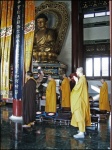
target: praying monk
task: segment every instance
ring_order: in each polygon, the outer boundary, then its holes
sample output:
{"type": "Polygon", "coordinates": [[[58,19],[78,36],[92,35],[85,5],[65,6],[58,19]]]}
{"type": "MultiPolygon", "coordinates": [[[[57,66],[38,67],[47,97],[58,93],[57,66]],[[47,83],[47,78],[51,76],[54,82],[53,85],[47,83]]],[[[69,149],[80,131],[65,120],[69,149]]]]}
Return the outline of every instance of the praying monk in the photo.
{"type": "Polygon", "coordinates": [[[48,75],[48,80],[49,80],[46,90],[46,98],[45,96],[46,101],[45,108],[45,112],[54,112],[55,114],[56,110],[56,82],[51,75],[48,75]]]}
{"type": "Polygon", "coordinates": [[[106,111],[110,112],[110,106],[108,96],[108,86],[107,82],[103,79],[101,79],[102,86],[99,86],[100,90],[100,94],[99,105],[99,109],[102,110],[108,110],[106,111]]]}
{"type": "Polygon", "coordinates": [[[84,138],[84,134],[86,126],[90,126],[91,124],[90,108],[88,92],[87,83],[85,75],[83,75],[83,69],[82,67],[78,67],[76,71],[77,77],[73,76],[73,77],[76,82],[76,84],[72,90],[70,98],[71,104],[71,110],[72,114],[71,125],[75,127],[78,127],[79,129],[79,133],[75,135],[72,136],[75,138],[84,138]],[[79,76],[79,81],[78,79],[79,76]]]}
{"type": "Polygon", "coordinates": [[[63,80],[61,84],[60,89],[62,92],[62,96],[61,101],[62,99],[61,106],[63,108],[68,107],[66,108],[70,107],[70,93],[71,91],[70,86],[70,82],[68,78],[67,78],[65,74],[62,75],[63,80]]]}

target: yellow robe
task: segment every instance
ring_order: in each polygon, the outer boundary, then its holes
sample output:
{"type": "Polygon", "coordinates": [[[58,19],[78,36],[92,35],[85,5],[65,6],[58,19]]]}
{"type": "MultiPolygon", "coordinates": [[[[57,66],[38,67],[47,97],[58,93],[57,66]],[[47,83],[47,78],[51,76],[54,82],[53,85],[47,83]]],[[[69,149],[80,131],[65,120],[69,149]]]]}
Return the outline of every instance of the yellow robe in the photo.
{"type": "Polygon", "coordinates": [[[99,109],[102,110],[106,110],[110,112],[110,106],[108,96],[108,86],[106,82],[105,81],[100,89],[100,94],[99,105],[99,109]]]}
{"type": "Polygon", "coordinates": [[[52,29],[50,29],[46,28],[46,31],[43,36],[39,38],[38,35],[40,34],[38,33],[42,31],[40,30],[35,32],[34,45],[34,50],[36,50],[38,52],[42,52],[46,51],[47,52],[52,51],[53,53],[54,49],[56,40],[56,34],[54,30],[52,29]]]}
{"type": "Polygon", "coordinates": [[[71,104],[71,110],[72,114],[71,125],[77,127],[79,127],[79,129],[81,132],[85,132],[85,128],[86,126],[90,126],[91,124],[90,108],[89,99],[88,95],[87,82],[85,76],[86,75],[82,75],[79,80],[78,82],[72,90],[70,98],[71,104]]]}
{"type": "Polygon", "coordinates": [[[70,107],[70,91],[71,93],[70,86],[70,82],[68,78],[66,77],[65,77],[62,82],[61,87],[60,87],[62,91],[62,102],[61,106],[64,107],[70,107]]]}
{"type": "Polygon", "coordinates": [[[53,78],[53,80],[50,80],[46,89],[46,100],[45,111],[48,112],[56,112],[56,82],[53,78]]]}

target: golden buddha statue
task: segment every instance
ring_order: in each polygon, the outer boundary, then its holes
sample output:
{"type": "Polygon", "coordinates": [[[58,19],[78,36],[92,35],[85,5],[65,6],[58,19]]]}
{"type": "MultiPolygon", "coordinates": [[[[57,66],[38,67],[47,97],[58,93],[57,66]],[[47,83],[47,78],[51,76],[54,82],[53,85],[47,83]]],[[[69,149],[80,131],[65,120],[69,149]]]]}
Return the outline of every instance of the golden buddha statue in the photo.
{"type": "Polygon", "coordinates": [[[56,61],[57,57],[57,55],[55,51],[55,45],[57,37],[56,30],[49,28],[47,28],[48,17],[44,14],[41,14],[37,16],[36,20],[36,24],[37,30],[36,28],[34,38],[33,53],[33,59],[38,62],[51,62],[56,61]]]}

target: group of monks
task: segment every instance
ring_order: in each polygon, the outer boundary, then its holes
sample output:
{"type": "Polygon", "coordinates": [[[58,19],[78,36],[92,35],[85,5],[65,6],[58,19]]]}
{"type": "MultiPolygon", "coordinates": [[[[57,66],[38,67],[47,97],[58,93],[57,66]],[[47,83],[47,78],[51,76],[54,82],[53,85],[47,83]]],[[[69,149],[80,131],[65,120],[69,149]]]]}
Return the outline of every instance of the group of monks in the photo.
{"type": "MultiPolygon", "coordinates": [[[[64,74],[62,75],[63,79],[61,84],[59,88],[61,91],[61,107],[64,108],[70,108],[72,116],[71,121],[71,125],[79,128],[78,134],[72,136],[75,138],[84,138],[85,136],[86,125],[87,126],[91,126],[91,118],[90,107],[88,91],[88,86],[87,81],[85,75],[83,75],[83,69],[82,67],[78,67],[76,71],[76,75],[73,75],[71,79],[69,78],[64,74]],[[75,81],[75,85],[71,88],[70,87],[70,81],[73,80],[75,81]]],[[[45,111],[48,112],[56,112],[56,82],[52,77],[50,74],[48,77],[49,82],[47,87],[46,90],[46,95],[45,99],[46,99],[45,111]]],[[[110,107],[108,99],[108,89],[107,84],[103,78],[100,82],[104,85],[100,87],[100,95],[99,106],[101,110],[105,110],[110,111],[110,107]]]]}
{"type": "MultiPolygon", "coordinates": [[[[72,74],[74,75],[70,78],[68,78],[64,73],[62,76],[63,79],[59,88],[59,89],[61,92],[61,107],[64,108],[70,108],[72,116],[71,119],[71,125],[75,127],[78,127],[78,134],[72,136],[75,138],[84,138],[85,136],[86,126],[91,126],[91,118],[90,107],[88,90],[88,86],[86,78],[84,74],[83,73],[83,69],[84,68],[80,67],[76,69],[76,74],[72,74]],[[72,80],[72,88],[70,87],[70,83],[72,80]],[[74,82],[75,83],[73,87],[73,80],[74,82]]],[[[23,127],[31,127],[32,124],[34,124],[35,120],[36,105],[35,104],[36,95],[35,90],[36,92],[36,86],[37,82],[32,76],[32,72],[27,72],[27,80],[23,88],[23,127]]],[[[41,98],[46,99],[45,108],[45,112],[50,112],[55,113],[57,110],[57,105],[56,86],[56,82],[52,75],[48,75],[48,82],[46,90],[46,95],[41,98]]],[[[100,110],[105,110],[110,111],[110,107],[108,97],[108,88],[107,84],[104,79],[101,80],[102,86],[100,86],[100,95],[99,106],[100,110]]],[[[42,80],[38,80],[39,82],[42,80]]]]}
{"type": "MultiPolygon", "coordinates": [[[[79,127],[79,133],[76,135],[74,135],[74,138],[81,137],[79,138],[84,138],[85,127],[91,125],[90,109],[89,104],[87,82],[85,76],[84,74],[83,76],[83,69],[84,68],[80,67],[78,69],[77,67],[76,74],[77,76],[74,75],[72,78],[75,82],[76,83],[71,92],[70,83],[70,79],[64,74],[62,75],[63,79],[61,84],[59,88],[60,88],[62,94],[61,99],[61,107],[70,107],[72,115],[71,124],[72,125],[75,127],[79,127]]],[[[50,74],[48,77],[48,81],[49,80],[46,90],[46,95],[44,98],[46,99],[45,110],[47,112],[56,112],[56,83],[55,78],[54,80],[50,74]]]]}
{"type": "MultiPolygon", "coordinates": [[[[57,105],[56,86],[56,82],[54,78],[53,79],[52,75],[48,75],[48,80],[49,80],[46,90],[46,96],[42,98],[45,98],[46,100],[45,111],[48,112],[54,112],[54,114],[57,110],[56,111],[57,105]]],[[[61,84],[59,88],[60,91],[61,89],[61,107],[63,108],[67,107],[65,108],[70,108],[70,93],[71,91],[70,86],[70,82],[68,78],[64,73],[62,76],[63,79],[61,84]]]]}

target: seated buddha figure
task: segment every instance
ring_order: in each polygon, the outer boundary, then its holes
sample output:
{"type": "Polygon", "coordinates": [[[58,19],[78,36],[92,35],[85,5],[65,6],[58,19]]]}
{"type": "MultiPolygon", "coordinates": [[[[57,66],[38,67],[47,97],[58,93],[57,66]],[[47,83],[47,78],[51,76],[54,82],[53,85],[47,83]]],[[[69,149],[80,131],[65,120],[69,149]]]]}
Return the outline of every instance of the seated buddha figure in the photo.
{"type": "Polygon", "coordinates": [[[36,21],[36,25],[37,29],[35,29],[34,39],[33,52],[33,59],[38,62],[45,62],[56,61],[57,57],[57,55],[55,51],[56,36],[57,35],[55,30],[50,28],[47,28],[48,17],[44,14],[41,14],[37,16],[36,21]]]}

